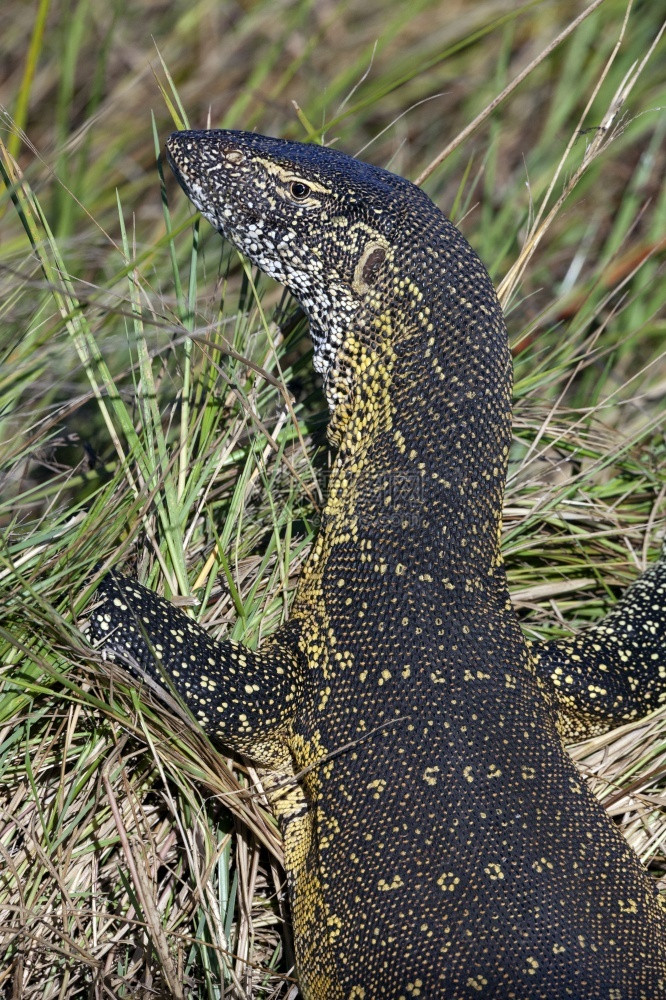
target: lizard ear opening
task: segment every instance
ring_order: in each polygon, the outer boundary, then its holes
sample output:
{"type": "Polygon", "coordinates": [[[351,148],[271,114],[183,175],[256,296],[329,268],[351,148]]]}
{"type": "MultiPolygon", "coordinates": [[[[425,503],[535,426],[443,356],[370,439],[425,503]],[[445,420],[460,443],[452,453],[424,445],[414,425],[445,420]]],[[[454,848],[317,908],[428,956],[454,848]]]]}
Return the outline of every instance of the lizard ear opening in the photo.
{"type": "Polygon", "coordinates": [[[362,294],[368,291],[376,283],[382,264],[386,258],[388,247],[384,244],[372,239],[366,245],[354,271],[352,286],[357,293],[362,294]]]}

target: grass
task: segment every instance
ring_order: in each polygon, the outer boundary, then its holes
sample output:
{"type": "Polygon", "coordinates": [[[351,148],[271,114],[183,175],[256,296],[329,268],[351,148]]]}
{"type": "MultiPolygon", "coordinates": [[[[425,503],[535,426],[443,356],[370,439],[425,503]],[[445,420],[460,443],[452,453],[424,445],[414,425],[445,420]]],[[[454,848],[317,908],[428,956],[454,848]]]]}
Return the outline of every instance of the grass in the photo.
{"type": "MultiPolygon", "coordinates": [[[[194,222],[183,194],[154,168],[156,152],[178,117],[330,142],[414,178],[429,169],[424,185],[479,251],[503,293],[516,362],[515,433],[505,511],[504,548],[511,585],[528,635],[559,635],[598,618],[655,554],[666,516],[663,399],[666,391],[664,245],[666,194],[663,187],[666,79],[652,46],[660,29],[658,5],[607,0],[541,60],[540,56],[574,18],[569,2],[412,3],[194,2],[159,6],[88,0],[4,5],[0,39],[7,76],[0,92],[5,190],[0,202],[0,585],[3,597],[0,613],[0,989],[5,997],[294,997],[279,838],[251,770],[220,759],[202,734],[92,652],[81,633],[98,563],[120,566],[184,604],[214,632],[256,644],[283,620],[316,528],[326,476],[325,409],[310,363],[305,324],[280,289],[247,268],[207,226],[194,222]],[[438,155],[533,61],[538,65],[438,164],[438,155]]],[[[658,879],[666,861],[666,720],[663,716],[576,747],[575,755],[611,814],[658,879]]]]}

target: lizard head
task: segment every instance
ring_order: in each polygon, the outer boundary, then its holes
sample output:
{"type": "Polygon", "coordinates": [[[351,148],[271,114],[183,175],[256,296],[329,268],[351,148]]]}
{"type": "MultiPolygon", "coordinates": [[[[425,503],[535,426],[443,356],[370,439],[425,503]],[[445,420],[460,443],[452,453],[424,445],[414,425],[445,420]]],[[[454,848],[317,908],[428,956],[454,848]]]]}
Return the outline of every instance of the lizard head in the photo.
{"type": "Polygon", "coordinates": [[[287,141],[235,130],[176,131],[167,141],[167,159],[182,188],[204,217],[258,267],[289,288],[308,314],[314,347],[314,367],[323,377],[332,410],[342,387],[335,384],[336,358],[349,333],[373,342],[386,335],[393,285],[393,248],[408,205],[427,196],[404,179],[329,148],[287,141]]]}

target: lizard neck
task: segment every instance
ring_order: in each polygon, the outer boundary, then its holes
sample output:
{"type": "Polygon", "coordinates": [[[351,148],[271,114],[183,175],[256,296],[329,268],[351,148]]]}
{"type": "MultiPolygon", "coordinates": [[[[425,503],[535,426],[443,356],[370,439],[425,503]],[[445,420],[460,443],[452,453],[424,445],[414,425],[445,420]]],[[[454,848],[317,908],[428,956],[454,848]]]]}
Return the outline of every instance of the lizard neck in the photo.
{"type": "Polygon", "coordinates": [[[424,565],[431,561],[442,587],[473,594],[502,583],[499,533],[511,429],[511,365],[503,316],[487,274],[473,252],[465,261],[456,247],[456,278],[446,271],[426,290],[407,280],[405,296],[391,309],[374,316],[358,336],[346,336],[344,353],[339,353],[329,377],[335,386],[345,385],[346,393],[338,391],[328,436],[338,448],[333,466],[319,544],[322,556],[337,546],[355,545],[376,556],[424,576],[424,565]],[[460,283],[473,289],[468,298],[460,283]]]}

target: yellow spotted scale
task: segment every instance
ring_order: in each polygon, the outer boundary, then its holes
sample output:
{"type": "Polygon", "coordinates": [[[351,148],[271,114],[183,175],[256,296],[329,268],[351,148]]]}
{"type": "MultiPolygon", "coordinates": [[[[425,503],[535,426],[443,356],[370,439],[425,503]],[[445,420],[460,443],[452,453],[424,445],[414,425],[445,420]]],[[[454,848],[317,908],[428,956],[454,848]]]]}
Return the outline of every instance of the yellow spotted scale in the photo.
{"type": "Polygon", "coordinates": [[[510,602],[498,543],[511,428],[511,367],[504,319],[486,270],[463,237],[422,191],[404,179],[333,150],[230,130],[174,132],[167,144],[168,160],[187,195],[213,226],[260,268],[287,286],[305,309],[331,415],[328,438],[336,450],[320,533],[304,569],[288,623],[256,653],[232,642],[216,642],[184,614],[136,582],[112,573],[102,582],[91,628],[105,650],[159,683],[174,688],[209,735],[263,767],[283,832],[299,983],[304,1000],[478,1000],[655,1000],[666,995],[666,923],[654,887],[641,865],[584,784],[563,748],[562,735],[580,735],[644,714],[665,700],[666,561],[657,563],[602,624],[569,641],[528,647],[510,602]]]}

